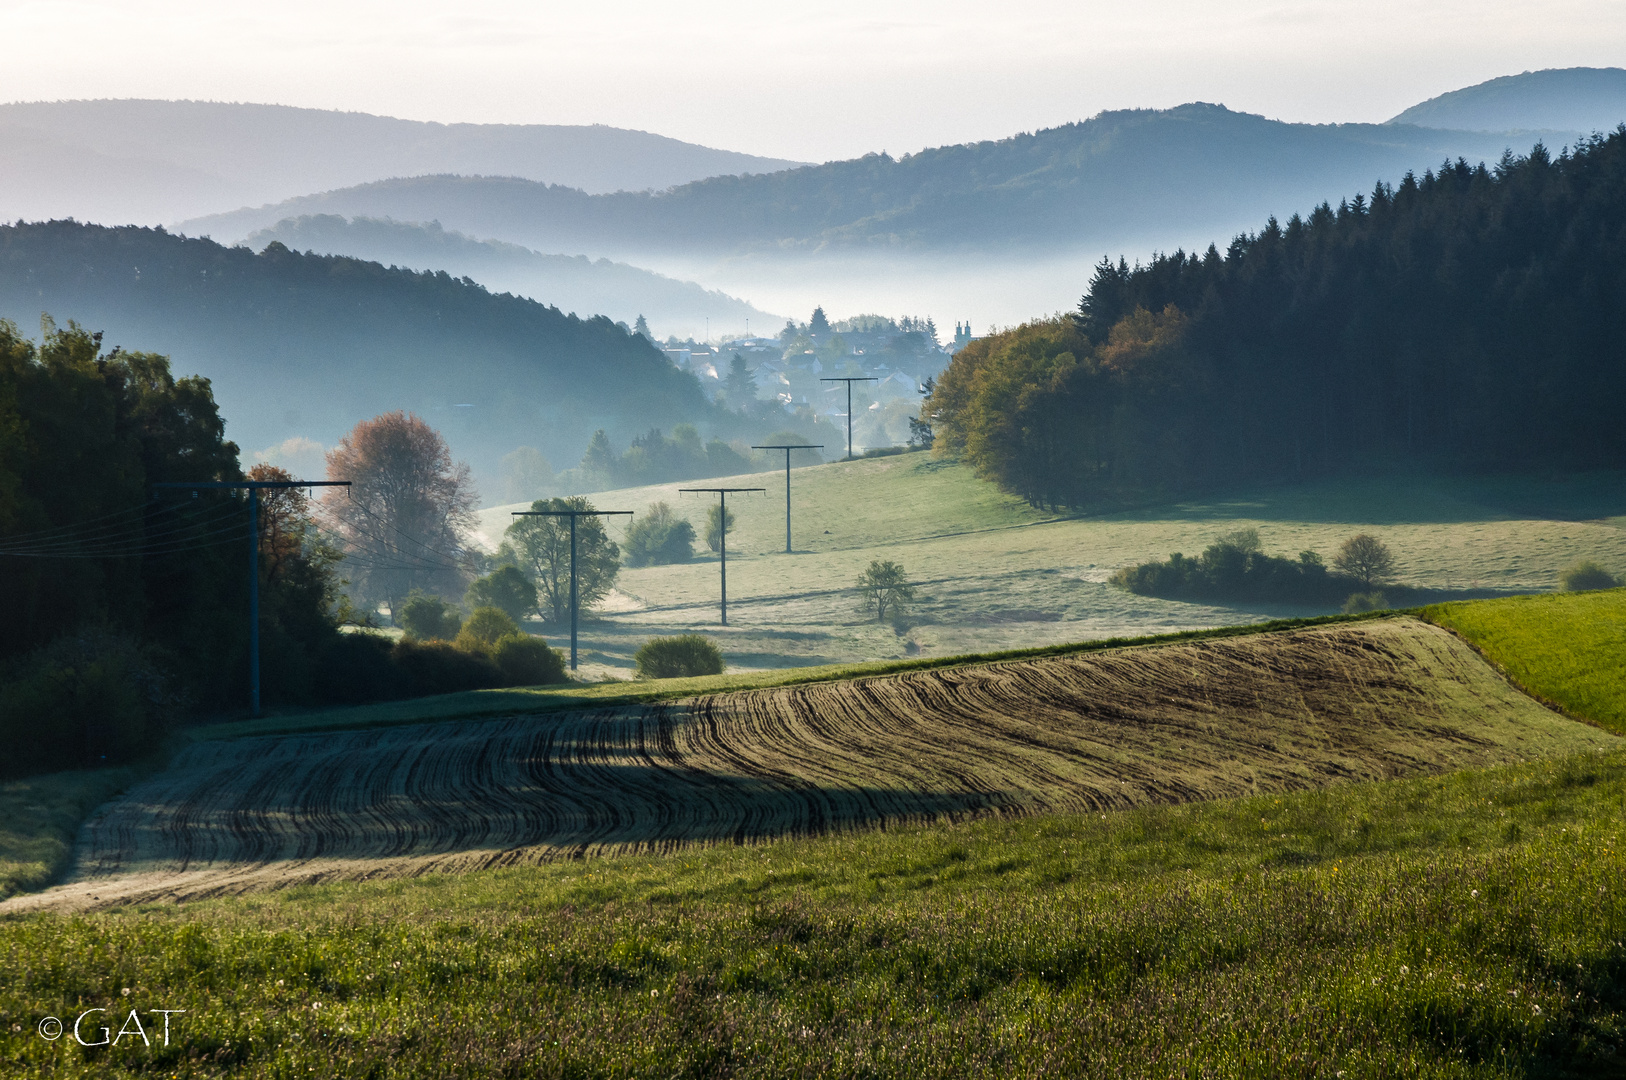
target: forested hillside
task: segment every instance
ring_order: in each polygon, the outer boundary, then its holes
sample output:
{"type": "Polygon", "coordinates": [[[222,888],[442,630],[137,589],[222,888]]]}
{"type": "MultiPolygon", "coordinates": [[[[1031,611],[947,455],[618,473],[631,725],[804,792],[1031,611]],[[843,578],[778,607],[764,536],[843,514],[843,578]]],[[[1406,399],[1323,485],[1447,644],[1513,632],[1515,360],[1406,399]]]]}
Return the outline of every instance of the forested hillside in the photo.
{"type": "Polygon", "coordinates": [[[964,454],[982,474],[1039,504],[1080,505],[1125,490],[1217,485],[1247,478],[1297,477],[1401,462],[1459,469],[1597,468],[1626,464],[1626,133],[1625,127],[1555,158],[1542,149],[1490,168],[1459,163],[1278,223],[1199,255],[1177,251],[1137,266],[1102,261],[1077,314],[973,342],[955,356],[931,399],[942,447],[964,454]]]}
{"type": "Polygon", "coordinates": [[[358,420],[399,408],[418,413],[446,436],[454,452],[490,484],[502,456],[521,446],[536,447],[555,461],[574,462],[598,427],[620,442],[653,428],[721,418],[694,378],[674,368],[653,345],[601,316],[584,318],[439,273],[417,273],[350,258],[298,254],[274,243],[263,254],[153,230],[54,223],[0,226],[0,316],[31,328],[43,312],[105,332],[109,345],[137,341],[210,379],[233,439],[249,453],[298,436],[330,446],[358,420]]]}
{"type": "Polygon", "coordinates": [[[1403,126],[1289,124],[1196,102],[1173,109],[1107,112],[1087,121],[999,140],[929,149],[897,160],[883,153],[764,175],[718,176],[659,192],[590,195],[581,190],[515,179],[442,175],[385,181],[182,223],[184,230],[234,240],[289,217],[315,213],[427,222],[548,251],[581,251],[624,258],[644,252],[799,252],[832,247],[885,252],[913,249],[975,250],[985,255],[1094,245],[1102,251],[1195,227],[1228,229],[1282,204],[1308,207],[1349,187],[1460,155],[1495,160],[1507,146],[1502,137],[1435,131],[1403,126]]]}

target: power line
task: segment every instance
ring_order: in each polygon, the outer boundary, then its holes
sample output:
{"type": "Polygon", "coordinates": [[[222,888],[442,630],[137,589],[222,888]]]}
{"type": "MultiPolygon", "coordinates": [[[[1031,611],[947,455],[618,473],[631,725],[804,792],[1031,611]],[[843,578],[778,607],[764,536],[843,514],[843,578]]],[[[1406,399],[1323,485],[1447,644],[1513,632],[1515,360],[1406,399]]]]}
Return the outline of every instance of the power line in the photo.
{"type": "Polygon", "coordinates": [[[570,585],[571,643],[570,666],[573,671],[577,669],[578,587],[576,560],[577,550],[577,518],[583,516],[634,516],[634,512],[628,511],[572,510],[558,511],[529,511],[511,512],[512,516],[567,517],[570,523],[570,585]]]}
{"type": "Polygon", "coordinates": [[[719,538],[721,587],[721,625],[727,626],[726,559],[726,544],[727,524],[726,495],[730,493],[765,492],[766,488],[719,488],[679,489],[680,493],[718,493],[720,510],[718,524],[719,538]]]}
{"type": "Polygon", "coordinates": [[[785,451],[786,493],[786,553],[792,553],[791,530],[790,459],[791,451],[797,449],[822,449],[824,444],[774,444],[770,445],[754,445],[751,449],[780,449],[785,451]]]}
{"type": "Polygon", "coordinates": [[[300,488],[351,486],[349,481],[249,481],[210,481],[190,483],[162,483],[152,485],[156,489],[192,489],[195,498],[199,490],[246,490],[248,497],[248,537],[251,541],[249,574],[250,592],[249,614],[250,636],[250,695],[251,713],[258,718],[260,714],[259,574],[259,535],[258,520],[259,494],[261,490],[282,490],[300,488]]]}
{"type": "Polygon", "coordinates": [[[880,381],[878,377],[824,377],[819,381],[841,382],[846,383],[847,393],[847,411],[848,445],[847,460],[852,460],[853,456],[852,449],[853,445],[852,426],[853,421],[852,412],[851,386],[853,382],[862,381],[880,381]]]}

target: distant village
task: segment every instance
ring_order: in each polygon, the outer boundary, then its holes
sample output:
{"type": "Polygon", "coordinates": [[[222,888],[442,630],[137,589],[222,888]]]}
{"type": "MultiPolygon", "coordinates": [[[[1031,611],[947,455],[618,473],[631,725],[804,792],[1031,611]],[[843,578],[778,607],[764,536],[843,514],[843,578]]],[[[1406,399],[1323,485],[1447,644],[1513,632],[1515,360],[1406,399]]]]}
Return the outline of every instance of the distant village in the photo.
{"type": "MultiPolygon", "coordinates": [[[[878,380],[861,388],[865,409],[875,413],[915,414],[929,381],[941,373],[954,353],[973,340],[969,321],[956,324],[953,337],[945,347],[933,320],[865,315],[831,322],[820,307],[805,324],[789,320],[777,336],[745,336],[707,343],[669,337],[661,348],[674,365],[695,375],[713,398],[727,398],[731,369],[737,369],[736,356],[745,365],[759,401],[776,399],[788,414],[809,411],[821,417],[844,421],[847,401],[839,386],[820,379],[844,376],[868,377],[878,380]]],[[[739,408],[744,402],[727,401],[731,407],[739,408]]],[[[894,426],[875,416],[884,428],[894,426]]]]}

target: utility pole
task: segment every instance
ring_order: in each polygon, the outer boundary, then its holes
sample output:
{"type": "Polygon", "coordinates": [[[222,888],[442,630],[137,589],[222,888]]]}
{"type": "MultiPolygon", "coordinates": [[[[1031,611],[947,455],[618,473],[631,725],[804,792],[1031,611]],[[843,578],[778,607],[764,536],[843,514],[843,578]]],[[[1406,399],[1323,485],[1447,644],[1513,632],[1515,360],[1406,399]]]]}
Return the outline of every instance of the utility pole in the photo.
{"type": "Polygon", "coordinates": [[[263,489],[283,489],[352,486],[350,481],[217,481],[190,483],[156,483],[153,488],[174,488],[196,490],[214,489],[248,490],[250,555],[249,580],[249,615],[250,637],[249,650],[251,715],[258,718],[261,714],[260,646],[259,637],[259,531],[258,526],[259,492],[263,489]]]}
{"type": "Polygon", "coordinates": [[[757,492],[765,492],[766,488],[719,488],[679,489],[680,493],[717,493],[720,499],[719,530],[719,540],[721,583],[721,625],[727,626],[726,563],[726,540],[727,526],[726,495],[730,493],[757,492]]]}
{"type": "Polygon", "coordinates": [[[819,381],[844,382],[847,386],[847,413],[848,443],[847,460],[853,460],[852,445],[852,409],[851,388],[852,382],[863,381],[881,381],[876,377],[824,377],[819,381]]]}
{"type": "Polygon", "coordinates": [[[786,490],[786,553],[792,553],[791,532],[790,459],[791,451],[795,449],[822,449],[824,444],[776,444],[772,445],[753,445],[752,449],[777,449],[785,451],[786,490]]]}
{"type": "Polygon", "coordinates": [[[576,518],[584,516],[610,516],[617,515],[634,516],[632,511],[574,510],[554,511],[533,511],[511,512],[513,516],[534,516],[567,517],[570,523],[570,669],[576,671],[578,664],[578,581],[576,564],[577,546],[576,518]]]}

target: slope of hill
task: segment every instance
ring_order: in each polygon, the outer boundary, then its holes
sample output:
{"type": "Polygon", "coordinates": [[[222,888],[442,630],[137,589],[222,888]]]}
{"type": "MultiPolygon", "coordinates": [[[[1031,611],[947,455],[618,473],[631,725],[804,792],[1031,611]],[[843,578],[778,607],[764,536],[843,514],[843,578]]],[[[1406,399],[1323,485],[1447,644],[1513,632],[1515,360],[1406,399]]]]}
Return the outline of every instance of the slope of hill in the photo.
{"type": "Polygon", "coordinates": [[[441,173],[511,175],[599,192],[665,188],[716,174],[775,171],[798,163],[708,148],[644,132],[601,126],[441,124],[354,113],[259,104],[149,100],[95,100],[0,104],[0,220],[73,217],[113,224],[151,224],[395,176],[441,173]]]}
{"type": "Polygon", "coordinates": [[[184,222],[183,230],[235,240],[290,216],[319,213],[441,222],[445,227],[547,250],[578,250],[627,258],[643,252],[804,252],[834,248],[894,253],[912,250],[1047,251],[1119,245],[1191,229],[1224,230],[1269,212],[1289,212],[1405,172],[1437,166],[1445,158],[1497,159],[1509,143],[1500,137],[1398,126],[1288,124],[1197,102],[1170,110],[1107,112],[1085,122],[997,141],[938,148],[897,159],[881,154],[765,175],[713,177],[661,192],[600,194],[518,179],[442,175],[390,180],[184,222]]]}
{"type": "Polygon", "coordinates": [[[677,370],[652,345],[600,316],[585,319],[441,274],[421,274],[346,258],[296,254],[273,244],[263,254],[154,230],[55,223],[0,227],[0,314],[27,328],[44,312],[105,332],[107,343],[169,354],[178,371],[210,377],[231,437],[250,452],[298,436],[330,445],[359,420],[393,408],[415,411],[446,435],[454,453],[490,479],[502,455],[523,444],[573,461],[595,428],[608,427],[622,441],[653,426],[717,417],[694,378],[677,370]]]}
{"type": "Polygon", "coordinates": [[[782,320],[732,296],[623,263],[559,254],[546,254],[501,241],[483,241],[441,228],[438,223],[415,224],[372,218],[346,219],[333,214],[286,219],[247,238],[248,246],[258,251],[274,240],[294,250],[353,256],[385,264],[471,276],[494,291],[510,291],[568,311],[601,314],[630,324],[642,313],[658,336],[701,337],[708,322],[712,328],[743,328],[752,319],[759,328],[774,328],[782,320]]]}
{"type": "Polygon", "coordinates": [[[1513,689],[1463,642],[1418,619],[1402,618],[1185,644],[1000,663],[707,697],[637,708],[465,724],[193,744],[170,769],[131,792],[89,826],[70,886],[8,901],[0,910],[93,907],[236,893],[288,884],[465,870],[935,820],[1101,810],[1286,791],[1518,761],[1603,747],[1614,737],[1552,713],[1513,689]]]}
{"type": "Polygon", "coordinates": [[[1391,119],[1388,124],[1487,132],[1543,132],[1574,133],[1609,132],[1626,120],[1626,68],[1579,68],[1541,70],[1498,78],[1446,93],[1413,106],[1391,119]]]}

